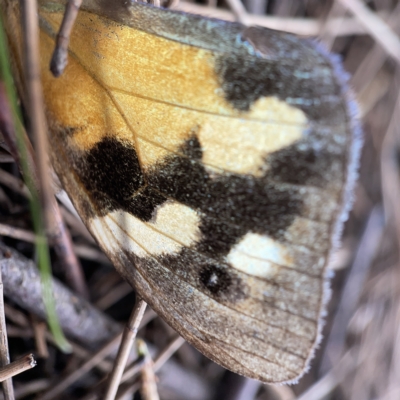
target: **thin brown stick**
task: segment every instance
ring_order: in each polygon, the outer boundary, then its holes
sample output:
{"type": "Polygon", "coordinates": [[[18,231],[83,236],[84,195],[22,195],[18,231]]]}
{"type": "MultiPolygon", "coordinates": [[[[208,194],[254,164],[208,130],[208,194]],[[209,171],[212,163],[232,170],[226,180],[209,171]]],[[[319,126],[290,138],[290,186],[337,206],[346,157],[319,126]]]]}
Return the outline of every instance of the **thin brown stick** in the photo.
{"type": "MultiPolygon", "coordinates": [[[[8,337],[33,338],[34,334],[33,330],[29,328],[17,328],[11,325],[8,329],[8,337]]],[[[93,357],[93,354],[85,348],[71,341],[72,353],[79,359],[85,361],[93,357]]],[[[107,375],[111,371],[113,363],[109,360],[103,359],[96,364],[96,369],[107,375]]],[[[46,330],[46,339],[50,344],[55,345],[55,341],[52,335],[46,330]]],[[[114,349],[117,350],[117,347],[114,349]]]]}
{"type": "Polygon", "coordinates": [[[53,226],[53,217],[51,204],[52,192],[50,187],[49,164],[48,153],[47,130],[47,126],[44,112],[42,87],[40,79],[39,33],[37,17],[37,4],[35,0],[24,2],[22,17],[23,19],[22,25],[24,26],[23,34],[24,52],[25,57],[24,62],[24,72],[26,85],[27,99],[26,109],[29,116],[31,131],[35,141],[35,148],[37,156],[37,167],[39,179],[41,205],[44,215],[44,226],[49,227],[53,226]]]}
{"type": "Polygon", "coordinates": [[[129,368],[126,370],[121,379],[121,384],[129,380],[136,375],[140,373],[140,372],[143,367],[145,360],[142,358],[137,358],[134,362],[130,364],[129,368]]]}
{"type": "MultiPolygon", "coordinates": [[[[6,368],[10,363],[8,347],[7,331],[6,326],[4,307],[3,287],[2,272],[0,267],[0,359],[1,367],[6,368]]],[[[12,375],[1,380],[3,388],[4,395],[6,400],[14,400],[14,392],[12,380],[12,375]]]]}
{"type": "Polygon", "coordinates": [[[135,306],[132,312],[128,322],[124,330],[123,336],[116,360],[111,374],[107,390],[103,400],[114,400],[116,395],[127,360],[131,350],[132,345],[138,330],[145,310],[147,305],[145,301],[140,298],[138,298],[135,306]]]}
{"type": "Polygon", "coordinates": [[[35,242],[35,235],[33,232],[11,226],[4,224],[0,223],[0,235],[10,237],[28,242],[33,243],[35,242]]]}
{"type": "Polygon", "coordinates": [[[36,348],[36,355],[41,358],[48,358],[49,354],[46,337],[47,328],[47,324],[45,322],[38,320],[37,316],[31,315],[36,348]]]}
{"type": "Polygon", "coordinates": [[[140,389],[141,385],[142,384],[138,381],[121,391],[122,392],[118,394],[117,400],[123,400],[127,398],[129,396],[131,396],[140,389]]]}
{"type": "MultiPolygon", "coordinates": [[[[177,335],[161,352],[155,359],[153,365],[153,369],[156,373],[169,359],[185,342],[185,341],[181,336],[177,335]]],[[[143,367],[143,363],[135,362],[124,374],[121,380],[121,383],[130,380],[134,376],[140,372],[143,367]]],[[[124,389],[123,393],[120,394],[119,398],[123,398],[123,395],[133,394],[138,388],[136,381],[134,384],[124,389]]]]}
{"type": "Polygon", "coordinates": [[[400,252],[400,214],[398,204],[399,204],[400,186],[398,181],[399,167],[398,161],[395,149],[399,147],[399,123],[400,101],[400,95],[398,95],[395,104],[394,110],[390,120],[390,122],[382,143],[381,156],[381,169],[382,189],[384,196],[384,207],[386,218],[391,221],[397,233],[398,248],[400,252]]]}
{"type": "MultiPolygon", "coordinates": [[[[379,43],[375,43],[372,49],[367,53],[365,57],[359,65],[351,78],[351,85],[359,94],[363,91],[367,85],[371,83],[382,67],[387,59],[387,54],[379,43]]],[[[399,20],[400,16],[400,4],[399,2],[390,15],[387,21],[388,24],[398,35],[400,32],[399,20]]]]}
{"type": "MultiPolygon", "coordinates": [[[[321,33],[322,22],[318,20],[309,18],[285,17],[270,16],[262,15],[246,14],[246,23],[249,25],[258,25],[273,29],[285,31],[304,36],[317,36],[321,33]]],[[[361,35],[369,32],[364,25],[362,25],[358,19],[353,17],[346,18],[337,18],[329,20],[324,26],[325,32],[333,32],[338,37],[354,35],[361,35]]],[[[236,19],[234,14],[229,11],[217,8],[213,8],[185,1],[182,1],[172,8],[176,10],[217,18],[224,20],[233,21],[236,19]]],[[[378,16],[386,17],[388,15],[377,13],[378,16]]]]}
{"type": "Polygon", "coordinates": [[[243,2],[248,12],[249,13],[257,15],[262,15],[264,14],[266,9],[267,9],[268,1],[270,0],[244,0],[243,2]]]}
{"type": "Polygon", "coordinates": [[[110,341],[97,352],[88,360],[84,364],[64,378],[61,382],[54,386],[48,391],[42,395],[41,400],[48,400],[57,399],[64,390],[79,379],[101,361],[111,353],[121,338],[121,334],[119,334],[110,341]]]}
{"type": "Polygon", "coordinates": [[[329,336],[327,344],[321,364],[321,369],[322,373],[326,373],[332,366],[337,364],[338,360],[342,353],[345,340],[347,327],[357,305],[362,288],[373,259],[378,249],[383,231],[383,212],[381,206],[376,206],[371,212],[362,238],[358,247],[357,251],[350,273],[346,282],[336,315],[329,336]]]}
{"type": "Polygon", "coordinates": [[[56,45],[50,64],[50,69],[55,77],[59,77],[63,72],[67,64],[68,60],[68,46],[71,32],[78,13],[80,7],[82,3],[82,0],[69,0],[67,4],[62,23],[56,39],[56,45]]]}
{"type": "MultiPolygon", "coordinates": [[[[228,392],[227,398],[230,400],[256,400],[257,393],[262,385],[261,382],[243,377],[235,377],[236,379],[232,377],[232,381],[228,380],[220,384],[219,392],[222,393],[228,392]]],[[[267,398],[272,398],[278,400],[282,400],[278,394],[273,392],[275,397],[270,396],[271,390],[272,385],[267,387],[267,398]]]]}
{"type": "Polygon", "coordinates": [[[343,378],[345,376],[351,373],[354,368],[356,367],[356,363],[348,362],[355,357],[354,351],[348,350],[343,356],[328,372],[297,398],[297,400],[319,400],[327,397],[330,392],[334,389],[343,378]]]}
{"type": "MultiPolygon", "coordinates": [[[[11,108],[5,90],[4,85],[0,83],[0,129],[8,150],[20,167],[22,165],[18,149],[17,140],[16,128],[14,125],[11,108]]],[[[28,168],[30,172],[30,177],[37,193],[39,190],[39,184],[37,174],[37,170],[34,158],[34,153],[32,145],[22,125],[18,126],[23,135],[24,146],[26,150],[25,159],[28,168]]],[[[28,189],[26,189],[23,195],[29,197],[28,189]]],[[[22,168],[20,168],[22,174],[23,173],[22,168]]],[[[28,177],[24,178],[28,180],[28,177]]]]}
{"type": "Polygon", "coordinates": [[[96,243],[93,237],[87,229],[78,215],[65,191],[62,191],[56,194],[58,199],[64,207],[60,207],[60,209],[63,219],[67,225],[71,227],[73,231],[77,232],[80,235],[87,241],[92,244],[96,243]],[[66,200],[70,203],[67,205],[66,200]]]}
{"type": "MultiPolygon", "coordinates": [[[[21,373],[36,366],[36,362],[32,353],[26,356],[9,364],[5,366],[0,369],[0,382],[11,381],[12,377],[21,373]]],[[[14,398],[14,394],[10,397],[10,398],[14,398]]],[[[6,397],[7,399],[7,394],[6,397]]]]}
{"type": "Polygon", "coordinates": [[[51,380],[49,379],[39,379],[33,381],[25,382],[24,385],[19,387],[15,389],[15,395],[17,399],[25,398],[26,397],[30,395],[36,394],[45,390],[49,387],[51,380]]]}
{"type": "Polygon", "coordinates": [[[0,183],[6,186],[15,192],[27,198],[30,198],[30,194],[28,189],[22,181],[18,178],[2,169],[0,169],[0,183]]]}
{"type": "Polygon", "coordinates": [[[387,23],[380,18],[365,5],[365,3],[360,0],[335,0],[341,3],[344,7],[352,12],[360,21],[368,32],[387,52],[391,56],[400,64],[400,39],[387,23]]]}
{"type": "Polygon", "coordinates": [[[241,0],[226,0],[227,3],[235,16],[237,21],[246,24],[247,22],[247,12],[241,0]]]}
{"type": "Polygon", "coordinates": [[[137,346],[138,350],[138,356],[144,356],[145,362],[141,371],[141,386],[140,390],[142,399],[145,400],[159,400],[160,398],[158,392],[156,383],[157,379],[155,375],[154,366],[153,362],[149,353],[146,343],[142,340],[138,340],[137,346]]]}
{"type": "MultiPolygon", "coordinates": [[[[330,52],[337,36],[337,32],[333,31],[332,29],[328,29],[329,23],[331,21],[335,18],[338,22],[341,18],[343,24],[345,18],[346,10],[344,10],[342,6],[338,3],[334,2],[330,8],[327,16],[325,24],[321,26],[321,31],[319,34],[319,39],[330,52]]],[[[340,25],[338,23],[335,28],[340,32],[340,25]]]]}
{"type": "Polygon", "coordinates": [[[154,360],[154,370],[157,372],[168,360],[185,342],[185,341],[181,336],[177,335],[154,360]]]}
{"type": "MultiPolygon", "coordinates": [[[[28,113],[33,119],[31,124],[33,133],[39,135],[36,139],[38,166],[35,161],[31,144],[23,128],[21,127],[23,134],[26,151],[25,158],[31,176],[24,179],[31,179],[37,193],[41,193],[42,207],[45,214],[45,220],[49,235],[49,240],[54,247],[63,265],[72,286],[81,296],[88,298],[88,293],[80,265],[72,249],[72,241],[63,223],[58,205],[54,198],[50,184],[51,180],[48,171],[46,124],[43,109],[43,103],[38,62],[38,44],[36,16],[36,3],[26,2],[29,6],[23,15],[28,23],[25,35],[26,58],[25,63],[26,77],[28,97],[27,104],[28,113]]],[[[11,111],[4,90],[0,90],[0,127],[9,149],[15,160],[20,163],[20,157],[17,150],[15,129],[10,116],[11,111]]]]}
{"type": "MultiPolygon", "coordinates": [[[[35,234],[31,231],[26,230],[18,228],[8,225],[0,223],[0,235],[10,237],[21,240],[31,243],[35,243],[36,239],[35,234]]],[[[106,256],[100,251],[94,248],[89,246],[79,245],[73,245],[74,254],[85,259],[92,260],[107,264],[111,264],[110,263],[106,256]]]]}
{"type": "Polygon", "coordinates": [[[29,328],[29,322],[25,314],[22,312],[13,307],[12,307],[8,304],[4,304],[4,308],[6,317],[9,321],[23,328],[29,328]]]}
{"type": "Polygon", "coordinates": [[[74,244],[74,246],[73,244],[74,254],[79,257],[88,260],[92,260],[97,262],[101,264],[110,265],[111,265],[111,263],[109,259],[104,255],[104,253],[97,249],[90,246],[74,244]]]}
{"type": "MultiPolygon", "coordinates": [[[[3,135],[7,135],[8,131],[8,137],[12,131],[13,133],[14,125],[11,108],[8,100],[6,92],[6,88],[4,82],[0,81],[0,131],[3,135]]],[[[7,143],[7,150],[10,151],[9,145],[7,143]]],[[[1,134],[0,137],[1,140],[1,134]]],[[[0,141],[3,142],[3,140],[0,141]]]]}
{"type": "Polygon", "coordinates": [[[101,310],[105,310],[110,307],[117,302],[127,295],[132,292],[132,288],[126,281],[122,281],[114,287],[97,301],[96,300],[95,306],[101,310]]]}
{"type": "Polygon", "coordinates": [[[61,260],[64,266],[64,270],[67,278],[74,290],[84,298],[89,299],[89,293],[81,266],[73,249],[72,241],[68,231],[65,226],[57,203],[52,196],[52,202],[58,212],[53,213],[54,218],[53,219],[54,224],[52,225],[51,233],[49,237],[50,241],[61,260]]]}
{"type": "Polygon", "coordinates": [[[0,152],[0,163],[9,163],[14,162],[14,158],[11,155],[4,152],[3,149],[0,152]]]}
{"type": "Polygon", "coordinates": [[[281,385],[283,386],[276,385],[266,385],[263,387],[267,387],[269,392],[273,394],[273,396],[280,400],[295,400],[296,396],[290,386],[281,385]]]}
{"type": "MultiPolygon", "coordinates": [[[[108,367],[107,365],[107,370],[104,368],[99,368],[100,363],[95,367],[103,372],[106,372],[107,375],[98,382],[96,384],[94,389],[91,394],[92,394],[92,396],[88,395],[81,400],[87,400],[91,398],[93,396],[95,396],[96,400],[98,398],[97,394],[102,393],[104,393],[104,391],[109,380],[109,375],[112,370],[114,363],[110,362],[108,367]]],[[[137,354],[135,354],[136,358],[134,362],[129,365],[133,366],[133,365],[137,368],[136,373],[137,374],[139,373],[143,366],[145,362],[144,358],[142,357],[137,357],[137,354]]],[[[121,397],[119,392],[118,394],[118,399],[121,397]]],[[[105,364],[106,360],[103,360],[102,363],[105,364]]],[[[131,356],[135,353],[132,351],[131,356]]]]}

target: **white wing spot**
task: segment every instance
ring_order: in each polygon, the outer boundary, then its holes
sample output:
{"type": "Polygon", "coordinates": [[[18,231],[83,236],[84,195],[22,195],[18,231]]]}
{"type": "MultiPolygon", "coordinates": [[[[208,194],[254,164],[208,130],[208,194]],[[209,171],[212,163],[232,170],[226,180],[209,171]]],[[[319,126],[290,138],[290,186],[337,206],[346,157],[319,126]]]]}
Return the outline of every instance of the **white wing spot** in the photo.
{"type": "Polygon", "coordinates": [[[155,220],[151,222],[144,222],[128,213],[123,211],[115,211],[108,214],[104,217],[94,219],[92,222],[93,229],[97,231],[100,236],[106,235],[106,229],[111,230],[113,236],[120,246],[127,251],[131,252],[140,257],[147,257],[150,255],[169,255],[178,253],[184,247],[188,247],[197,242],[200,238],[200,232],[199,228],[200,220],[196,212],[192,209],[176,202],[166,202],[158,208],[155,220]]]}
{"type": "Polygon", "coordinates": [[[293,260],[288,249],[285,246],[269,237],[253,233],[247,233],[237,245],[232,248],[227,257],[228,262],[235,268],[250,275],[262,277],[271,277],[278,273],[280,266],[293,267],[293,260]]]}

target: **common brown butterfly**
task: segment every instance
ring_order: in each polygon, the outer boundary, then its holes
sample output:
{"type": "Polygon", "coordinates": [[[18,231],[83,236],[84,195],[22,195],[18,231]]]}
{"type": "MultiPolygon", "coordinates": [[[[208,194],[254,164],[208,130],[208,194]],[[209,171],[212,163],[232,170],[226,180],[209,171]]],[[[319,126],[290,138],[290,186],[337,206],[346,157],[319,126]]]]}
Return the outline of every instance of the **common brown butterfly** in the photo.
{"type": "MultiPolygon", "coordinates": [[[[313,42],[280,32],[155,8],[148,5],[123,1],[88,0],[84,3],[71,36],[68,67],[60,78],[53,78],[48,68],[55,37],[64,12],[63,2],[45,0],[40,6],[42,76],[53,165],[62,183],[87,227],[118,270],[159,314],[189,342],[212,360],[237,373],[266,382],[293,382],[306,370],[320,336],[321,320],[327,296],[327,269],[349,211],[358,162],[361,139],[344,73],[338,61],[313,42]]],[[[7,28],[17,76],[21,66],[20,34],[17,0],[1,0],[7,16],[7,28]]]]}

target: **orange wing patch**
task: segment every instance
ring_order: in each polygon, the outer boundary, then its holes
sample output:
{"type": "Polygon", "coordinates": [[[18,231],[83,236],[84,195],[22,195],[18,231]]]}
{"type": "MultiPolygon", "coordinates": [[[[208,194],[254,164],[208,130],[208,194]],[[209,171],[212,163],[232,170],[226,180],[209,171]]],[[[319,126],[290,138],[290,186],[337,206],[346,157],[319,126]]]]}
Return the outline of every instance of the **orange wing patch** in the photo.
{"type": "MultiPolygon", "coordinates": [[[[80,127],[74,134],[74,143],[80,150],[88,150],[105,135],[112,135],[135,143],[142,167],[146,168],[163,159],[169,153],[177,151],[196,129],[202,147],[204,164],[231,172],[261,175],[264,164],[264,158],[270,153],[285,147],[300,139],[307,129],[307,118],[301,110],[290,106],[274,97],[259,99],[248,112],[238,111],[224,99],[215,70],[215,56],[212,52],[151,35],[110,21],[95,15],[82,12],[70,44],[71,59],[69,67],[61,78],[56,79],[48,72],[47,63],[52,50],[50,43],[44,46],[45,53],[42,58],[45,87],[45,95],[52,99],[49,109],[56,116],[61,126],[80,127]],[[91,95],[87,97],[73,95],[77,86],[82,87],[82,92],[91,95]],[[72,104],[64,108],[64,96],[73,99],[72,104]],[[157,53],[157,58],[149,57],[157,53]]],[[[52,36],[61,20],[60,14],[49,13],[42,16],[52,23],[52,36]]],[[[50,39],[43,37],[45,44],[50,39]]]]}

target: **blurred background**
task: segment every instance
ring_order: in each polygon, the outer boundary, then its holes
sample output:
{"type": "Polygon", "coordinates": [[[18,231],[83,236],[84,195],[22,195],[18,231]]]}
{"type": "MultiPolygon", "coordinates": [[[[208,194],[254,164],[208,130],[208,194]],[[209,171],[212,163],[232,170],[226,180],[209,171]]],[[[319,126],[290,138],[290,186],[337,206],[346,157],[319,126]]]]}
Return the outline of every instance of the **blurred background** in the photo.
{"type": "MultiPolygon", "coordinates": [[[[351,74],[350,83],[359,104],[359,114],[364,132],[364,144],[354,206],[344,231],[342,247],[338,251],[333,265],[332,294],[328,307],[323,339],[316,353],[309,372],[296,385],[284,386],[264,385],[228,372],[207,359],[186,343],[182,342],[168,326],[150,310],[146,311],[138,337],[145,339],[156,367],[157,387],[161,400],[263,400],[316,399],[393,400],[400,399],[400,279],[399,256],[400,232],[400,105],[399,95],[400,79],[400,3],[396,0],[247,0],[243,3],[238,0],[209,0],[208,3],[172,2],[169,6],[180,10],[279,29],[321,41],[328,49],[341,56],[346,70],[351,74]]],[[[106,354],[97,352],[118,333],[129,315],[135,300],[133,291],[118,275],[87,233],[81,223],[59,193],[61,212],[74,243],[74,248],[84,272],[84,277],[72,277],[53,249],[51,254],[54,275],[67,286],[81,285],[81,294],[86,295],[90,303],[82,303],[74,295],[66,293],[62,300],[75,309],[66,311],[68,318],[75,319],[67,333],[73,347],[72,354],[62,354],[54,345],[51,337],[41,319],[34,295],[35,289],[27,289],[24,295],[7,292],[4,271],[5,310],[11,361],[33,351],[39,366],[13,378],[16,398],[33,399],[96,399],[103,390],[100,383],[112,366],[106,354]],[[87,315],[91,315],[92,327],[83,326],[87,315]],[[74,331],[83,327],[81,336],[74,331]],[[90,307],[99,310],[98,315],[90,307]]],[[[0,137],[0,246],[3,272],[8,258],[22,269],[31,266],[29,260],[35,260],[31,219],[27,200],[28,192],[22,181],[19,169],[4,142],[0,137]]],[[[153,400],[138,392],[141,363],[132,359],[134,371],[124,384],[119,398],[153,400]]],[[[18,282],[33,282],[37,276],[14,276],[18,282]]]]}

